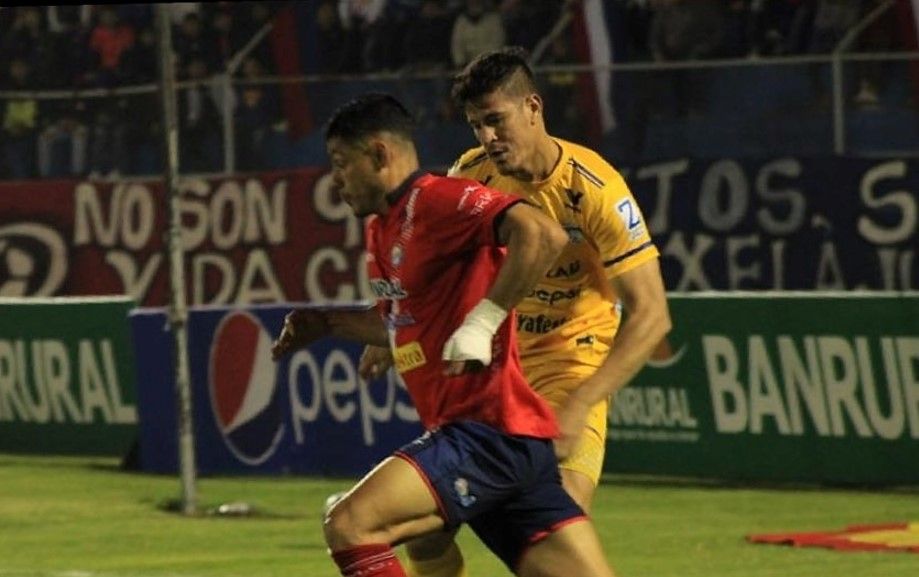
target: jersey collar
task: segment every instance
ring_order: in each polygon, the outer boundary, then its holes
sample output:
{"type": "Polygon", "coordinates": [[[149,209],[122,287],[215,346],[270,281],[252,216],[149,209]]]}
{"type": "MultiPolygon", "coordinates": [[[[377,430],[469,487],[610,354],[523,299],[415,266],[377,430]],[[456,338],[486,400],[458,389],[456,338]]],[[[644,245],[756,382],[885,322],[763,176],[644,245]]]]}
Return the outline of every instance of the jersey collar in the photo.
{"type": "Polygon", "coordinates": [[[419,169],[415,171],[410,175],[394,190],[386,195],[386,201],[390,206],[394,206],[408,191],[413,183],[423,175],[424,171],[419,169]]]}

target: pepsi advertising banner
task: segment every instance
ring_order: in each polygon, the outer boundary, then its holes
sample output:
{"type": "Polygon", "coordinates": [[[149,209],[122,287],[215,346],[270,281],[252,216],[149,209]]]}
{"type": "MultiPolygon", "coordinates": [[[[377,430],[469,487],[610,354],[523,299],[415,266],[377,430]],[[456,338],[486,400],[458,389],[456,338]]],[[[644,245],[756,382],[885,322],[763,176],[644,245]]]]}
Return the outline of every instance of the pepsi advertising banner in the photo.
{"type": "MultiPolygon", "coordinates": [[[[401,380],[392,371],[385,377],[368,383],[356,374],[362,346],[346,341],[323,339],[275,364],[270,357],[270,347],[292,305],[237,307],[193,307],[188,320],[189,355],[198,471],[203,474],[278,473],[353,476],[363,474],[394,450],[423,433],[416,412],[401,380]]],[[[178,470],[174,363],[172,359],[173,340],[164,309],[138,309],[130,316],[136,355],[141,466],[144,471],[170,473],[178,470]]]]}

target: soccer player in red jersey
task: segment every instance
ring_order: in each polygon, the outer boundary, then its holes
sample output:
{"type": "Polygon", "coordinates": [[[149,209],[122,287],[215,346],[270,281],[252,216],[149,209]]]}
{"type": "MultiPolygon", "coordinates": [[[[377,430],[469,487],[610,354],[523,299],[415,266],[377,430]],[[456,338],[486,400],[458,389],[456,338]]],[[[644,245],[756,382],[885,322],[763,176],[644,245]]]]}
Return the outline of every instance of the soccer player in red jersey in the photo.
{"type": "MultiPolygon", "coordinates": [[[[366,95],[339,108],[326,128],[326,142],[332,163],[334,184],[356,215],[367,218],[366,238],[371,285],[378,300],[376,314],[355,312],[356,322],[349,324],[359,341],[388,344],[427,432],[380,463],[325,514],[324,533],[334,560],[345,577],[405,577],[391,547],[410,538],[467,524],[518,576],[612,576],[592,524],[561,486],[552,439],[559,431],[551,409],[532,389],[523,377],[517,352],[512,308],[546,272],[567,242],[565,230],[520,199],[488,188],[475,181],[420,173],[410,114],[393,98],[385,95],[366,95]]],[[[276,359],[329,329],[327,322],[312,323],[309,310],[290,313],[272,352],[276,359]]]]}

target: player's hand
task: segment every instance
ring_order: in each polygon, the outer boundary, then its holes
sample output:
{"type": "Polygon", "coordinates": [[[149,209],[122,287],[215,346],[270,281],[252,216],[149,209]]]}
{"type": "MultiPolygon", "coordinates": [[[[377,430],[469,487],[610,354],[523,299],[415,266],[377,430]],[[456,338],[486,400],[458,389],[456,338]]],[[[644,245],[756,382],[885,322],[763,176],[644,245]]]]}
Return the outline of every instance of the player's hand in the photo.
{"type": "Polygon", "coordinates": [[[564,405],[557,411],[556,415],[559,428],[559,436],[554,442],[556,456],[560,460],[567,458],[572,452],[584,431],[591,405],[580,399],[572,393],[568,398],[564,405]]]}
{"type": "Polygon", "coordinates": [[[316,340],[329,334],[330,329],[323,311],[312,309],[295,309],[286,315],[281,333],[272,346],[272,358],[276,361],[292,351],[302,347],[316,340]]]}
{"type": "Polygon", "coordinates": [[[463,322],[445,343],[441,358],[448,362],[444,374],[448,376],[455,376],[463,373],[480,369],[484,366],[488,366],[492,360],[493,338],[498,329],[507,316],[507,311],[486,297],[480,301],[466,316],[463,322]]]}
{"type": "Polygon", "coordinates": [[[493,334],[481,326],[462,324],[445,343],[443,351],[443,360],[448,361],[444,374],[448,376],[454,376],[478,370],[490,364],[492,359],[492,346],[493,334]]]}
{"type": "Polygon", "coordinates": [[[386,347],[382,347],[371,345],[367,345],[364,349],[359,362],[358,371],[359,375],[366,380],[373,380],[383,375],[395,363],[390,349],[386,347]]]}

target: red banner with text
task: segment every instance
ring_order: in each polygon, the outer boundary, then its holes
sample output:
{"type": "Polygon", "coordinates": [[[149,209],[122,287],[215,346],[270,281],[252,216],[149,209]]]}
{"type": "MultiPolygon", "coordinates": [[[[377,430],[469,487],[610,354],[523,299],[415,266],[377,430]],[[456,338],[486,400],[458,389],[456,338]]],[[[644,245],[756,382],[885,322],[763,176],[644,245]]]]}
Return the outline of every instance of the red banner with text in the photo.
{"type": "MultiPolygon", "coordinates": [[[[189,304],[239,304],[293,301],[350,301],[369,298],[362,255],[362,224],[331,188],[330,176],[319,168],[227,178],[184,178],[179,184],[182,234],[186,255],[187,296],[189,304]]],[[[0,183],[0,297],[128,294],[143,306],[161,306],[169,301],[166,198],[162,181],[143,180],[115,183],[68,181],[0,183]]]]}

